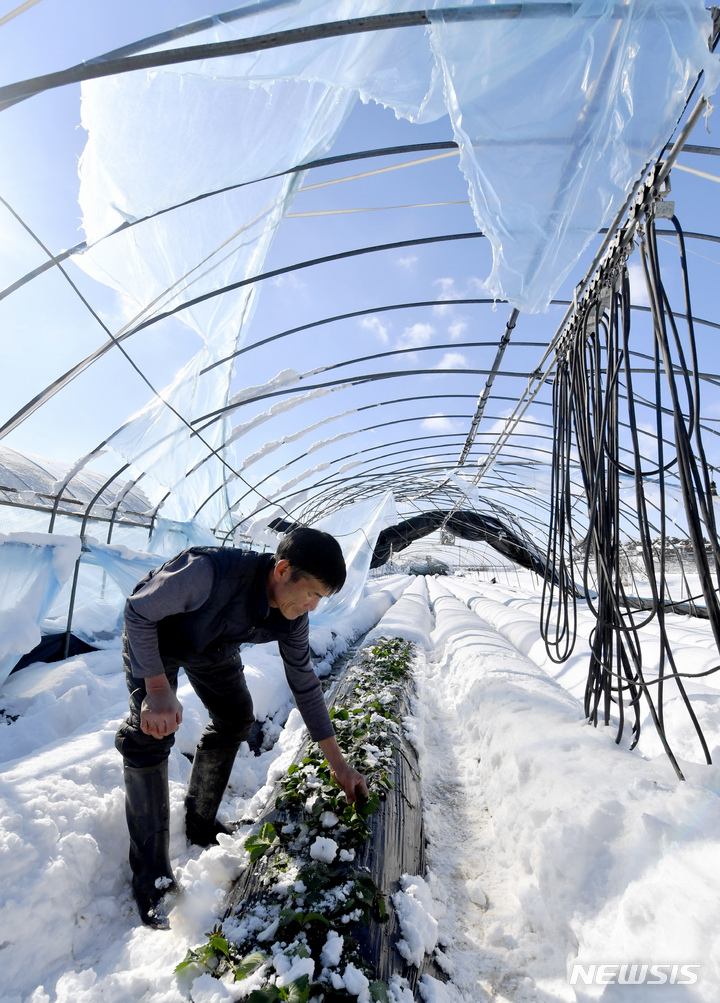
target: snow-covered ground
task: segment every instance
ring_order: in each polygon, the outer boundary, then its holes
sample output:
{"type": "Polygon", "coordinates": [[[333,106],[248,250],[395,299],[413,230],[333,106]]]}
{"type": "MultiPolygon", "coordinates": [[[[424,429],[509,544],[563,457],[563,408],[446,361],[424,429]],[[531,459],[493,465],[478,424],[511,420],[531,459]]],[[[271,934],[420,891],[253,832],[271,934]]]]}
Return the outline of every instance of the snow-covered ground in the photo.
{"type": "MultiPolygon", "coordinates": [[[[688,780],[678,781],[647,720],[639,749],[614,744],[615,730],[590,728],[583,720],[582,701],[591,617],[581,609],[579,642],[569,662],[559,666],[548,660],[538,631],[539,593],[533,575],[514,572],[497,585],[473,577],[373,579],[356,613],[315,632],[314,644],[325,665],[362,631],[408,637],[417,644],[415,713],[405,724],[420,754],[429,845],[426,884],[432,891],[440,945],[453,974],[447,987],[425,982],[429,1003],[499,1001],[712,1001],[720,997],[720,769],[704,765],[686,713],[676,698],[667,694],[667,733],[688,780]],[[584,967],[570,985],[574,963],[584,967]],[[617,984],[631,976],[640,984],[617,984]]],[[[203,727],[204,713],[187,683],[179,691],[186,712],[170,762],[172,856],[183,893],[172,912],[170,932],[142,928],[131,900],[120,760],[112,740],[127,703],[118,650],[111,648],[50,665],[35,665],[11,676],[0,691],[0,1003],[117,1003],[140,999],[149,1003],[215,1003],[240,997],[241,988],[206,979],[177,981],[172,969],[214,924],[227,886],[248,861],[243,845],[247,828],[206,851],[188,845],[183,834],[183,800],[193,747],[203,727]]],[[[296,756],[305,729],[291,702],[274,644],[244,651],[248,681],[272,747],[257,757],[241,751],[222,812],[249,821],[261,813],[273,782],[296,756]]],[[[718,662],[707,622],[673,615],[670,629],[681,668],[700,671],[718,662]]],[[[720,681],[711,675],[688,686],[711,749],[720,754],[720,681]]],[[[650,625],[644,632],[644,662],[651,675],[655,632],[650,625]]]]}

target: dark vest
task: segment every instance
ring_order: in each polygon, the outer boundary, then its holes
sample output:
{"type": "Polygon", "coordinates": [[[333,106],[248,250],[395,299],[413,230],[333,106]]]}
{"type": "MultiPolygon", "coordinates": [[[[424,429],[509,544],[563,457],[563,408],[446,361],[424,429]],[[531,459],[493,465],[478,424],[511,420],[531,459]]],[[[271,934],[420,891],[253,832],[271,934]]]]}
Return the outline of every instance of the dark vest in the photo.
{"type": "MultiPolygon", "coordinates": [[[[303,617],[291,621],[282,616],[278,609],[268,609],[267,580],[272,565],[273,555],[242,551],[231,548],[193,547],[187,552],[207,556],[214,565],[214,583],[210,597],[199,609],[166,617],[158,622],[159,653],[166,664],[200,667],[221,663],[237,655],[239,645],[286,639],[304,627],[303,617]]],[[[136,588],[154,577],[154,570],[136,588]]]]}

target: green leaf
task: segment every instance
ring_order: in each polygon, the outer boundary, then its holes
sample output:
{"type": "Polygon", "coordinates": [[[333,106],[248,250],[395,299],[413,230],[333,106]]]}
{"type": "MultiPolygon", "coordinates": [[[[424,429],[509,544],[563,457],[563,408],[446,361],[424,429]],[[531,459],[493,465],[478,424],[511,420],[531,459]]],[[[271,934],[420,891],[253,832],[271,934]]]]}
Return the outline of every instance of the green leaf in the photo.
{"type": "Polygon", "coordinates": [[[375,1003],[389,1003],[389,997],[388,993],[389,989],[387,983],[377,980],[370,983],[369,990],[371,998],[375,1003]]]}
{"type": "Polygon", "coordinates": [[[298,943],[293,948],[284,950],[284,953],[288,956],[293,957],[306,958],[311,957],[311,953],[304,944],[298,943]]]}
{"type": "Polygon", "coordinates": [[[194,964],[202,964],[199,958],[196,957],[194,951],[188,949],[185,959],[182,961],[175,967],[174,972],[178,973],[184,970],[194,964]]]}
{"type": "Polygon", "coordinates": [[[275,1003],[282,998],[280,991],[276,986],[268,986],[268,987],[253,990],[249,995],[247,1003],[275,1003]]]}
{"type": "Polygon", "coordinates": [[[229,958],[228,943],[224,936],[218,931],[214,931],[208,935],[209,939],[207,946],[211,952],[222,955],[229,958]]]}
{"type": "Polygon", "coordinates": [[[289,1003],[307,1003],[309,996],[310,987],[308,974],[301,976],[295,981],[288,986],[289,991],[287,998],[289,1003]]]}
{"type": "Polygon", "coordinates": [[[356,813],[361,819],[365,820],[379,808],[379,798],[377,793],[372,791],[366,799],[360,794],[354,804],[356,813]]]}
{"type": "Polygon", "coordinates": [[[296,773],[297,773],[299,768],[297,764],[291,764],[288,769],[287,772],[289,776],[291,776],[296,773]]]}
{"type": "Polygon", "coordinates": [[[314,921],[318,921],[328,926],[330,925],[329,920],[323,915],[319,913],[315,912],[309,912],[303,917],[302,924],[305,925],[309,922],[314,921]]]}
{"type": "Polygon", "coordinates": [[[275,829],[272,823],[264,823],[257,834],[249,837],[244,844],[245,848],[250,852],[251,862],[254,862],[268,850],[276,841],[276,836],[275,829]]]}
{"type": "Polygon", "coordinates": [[[297,912],[289,909],[282,909],[280,912],[280,927],[285,927],[295,922],[302,926],[303,916],[302,912],[298,911],[297,912]]]}
{"type": "Polygon", "coordinates": [[[256,951],[246,956],[242,960],[237,966],[235,970],[235,981],[239,981],[245,978],[254,972],[266,962],[266,956],[260,952],[256,951]]]}

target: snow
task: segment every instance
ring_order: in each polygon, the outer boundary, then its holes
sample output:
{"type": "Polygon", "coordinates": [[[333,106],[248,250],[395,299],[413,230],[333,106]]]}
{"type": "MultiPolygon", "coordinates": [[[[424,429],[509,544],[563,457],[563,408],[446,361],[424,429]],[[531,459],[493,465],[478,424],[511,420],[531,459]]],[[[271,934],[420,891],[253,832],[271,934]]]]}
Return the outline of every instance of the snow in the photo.
{"type": "Polygon", "coordinates": [[[284,413],[306,402],[331,393],[336,388],[320,388],[316,390],[282,399],[274,404],[266,411],[243,423],[236,425],[227,440],[226,445],[230,444],[249,432],[280,414],[284,413]]]}
{"type": "Polygon", "coordinates": [[[395,908],[403,935],[397,946],[400,953],[408,962],[418,967],[422,964],[424,955],[432,953],[438,941],[438,924],[435,914],[438,908],[433,899],[432,892],[421,876],[401,875],[400,883],[402,890],[392,895],[392,901],[395,908]]]}
{"type": "Polygon", "coordinates": [[[289,965],[287,971],[278,976],[276,983],[279,987],[284,987],[295,981],[304,975],[307,975],[312,980],[314,972],[314,963],[312,958],[297,958],[292,965],[289,965]]]}
{"type": "Polygon", "coordinates": [[[263,394],[267,394],[278,389],[293,385],[299,381],[301,377],[299,373],[292,369],[285,369],[276,375],[275,377],[263,384],[245,388],[232,396],[229,402],[230,407],[255,398],[263,394]]]}
{"type": "Polygon", "coordinates": [[[331,929],[328,933],[325,945],[323,946],[321,954],[321,962],[323,966],[328,968],[335,967],[339,964],[343,949],[344,943],[344,937],[339,934],[335,931],[331,929]]]}
{"type": "MultiPolygon", "coordinates": [[[[336,622],[317,646],[338,652],[363,630],[415,639],[417,693],[404,727],[419,752],[428,845],[426,874],[405,876],[395,897],[404,941],[413,960],[433,957],[451,981],[422,975],[418,989],[425,1003],[588,1003],[598,999],[695,1003],[720,999],[720,768],[705,765],[679,700],[669,692],[665,722],[687,781],[678,781],[647,720],[639,748],[615,744],[615,730],[587,726],[581,706],[591,615],[581,607],[578,646],[567,664],[551,663],[538,636],[539,587],[531,573],[521,574],[517,589],[468,577],[371,579],[354,614],[336,622]],[[622,965],[666,965],[663,986],[569,982],[575,963],[617,973],[622,965]],[[696,985],[681,985],[681,965],[699,965],[696,985]]],[[[220,815],[249,822],[208,850],[188,846],[183,830],[183,801],[192,752],[207,716],[182,675],[179,693],[185,716],[170,759],[171,857],[181,891],[170,913],[171,931],[154,931],[141,926],[130,893],[120,758],[114,748],[114,732],[128,705],[118,647],[47,664],[36,664],[10,676],[0,691],[0,1003],[184,1003],[222,1003],[250,990],[194,972],[177,978],[172,970],[218,920],[224,893],[249,860],[242,844],[270,798],[274,781],[296,759],[306,730],[292,702],[274,644],[243,649],[249,688],[273,745],[257,757],[242,747],[220,815]]],[[[683,666],[696,670],[718,663],[708,622],[669,615],[669,629],[683,666]]],[[[720,752],[720,682],[713,675],[687,683],[711,749],[720,752]]],[[[321,962],[361,1001],[369,993],[362,973],[342,962],[343,937],[329,934],[321,962]]],[[[656,630],[643,628],[645,671],[652,673],[656,630]]],[[[412,1003],[411,994],[395,979],[391,988],[397,1003],[412,1003]]],[[[333,839],[316,838],[322,860],[337,851],[333,839]]],[[[265,943],[273,945],[278,921],[264,919],[265,943]]]]}
{"type": "Polygon", "coordinates": [[[359,997],[362,1002],[370,999],[368,991],[369,981],[361,971],[351,963],[346,966],[343,976],[343,981],[348,992],[359,997]]]}
{"type": "Polygon", "coordinates": [[[336,841],[328,837],[316,837],[310,847],[309,851],[310,855],[313,859],[327,863],[332,863],[338,851],[338,845],[336,841]]]}

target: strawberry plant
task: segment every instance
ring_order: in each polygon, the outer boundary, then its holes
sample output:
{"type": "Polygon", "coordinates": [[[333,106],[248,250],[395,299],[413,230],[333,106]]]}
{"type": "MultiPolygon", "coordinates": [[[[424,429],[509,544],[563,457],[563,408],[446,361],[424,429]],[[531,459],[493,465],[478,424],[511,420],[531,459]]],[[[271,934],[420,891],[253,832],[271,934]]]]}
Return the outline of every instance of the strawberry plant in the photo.
{"type": "Polygon", "coordinates": [[[207,943],[189,952],[176,972],[198,963],[218,978],[229,972],[237,982],[249,978],[247,1003],[341,1003],[358,997],[345,986],[365,986],[373,1003],[392,1003],[394,997],[386,983],[377,980],[350,933],[353,925],[387,921],[385,899],[367,870],[357,866],[356,859],[371,831],[368,821],[393,785],[394,756],[400,723],[395,713],[403,685],[411,671],[412,647],[407,641],[393,639],[380,641],[350,671],[348,692],[331,713],[338,743],[346,759],[365,775],[371,794],[348,805],[320,751],[314,746],[300,762],[289,767],[275,805],[282,818],[264,824],[244,842],[252,863],[261,868],[263,892],[244,902],[238,911],[208,935],[207,943]],[[342,955],[346,976],[341,977],[338,966],[342,955]]]}

